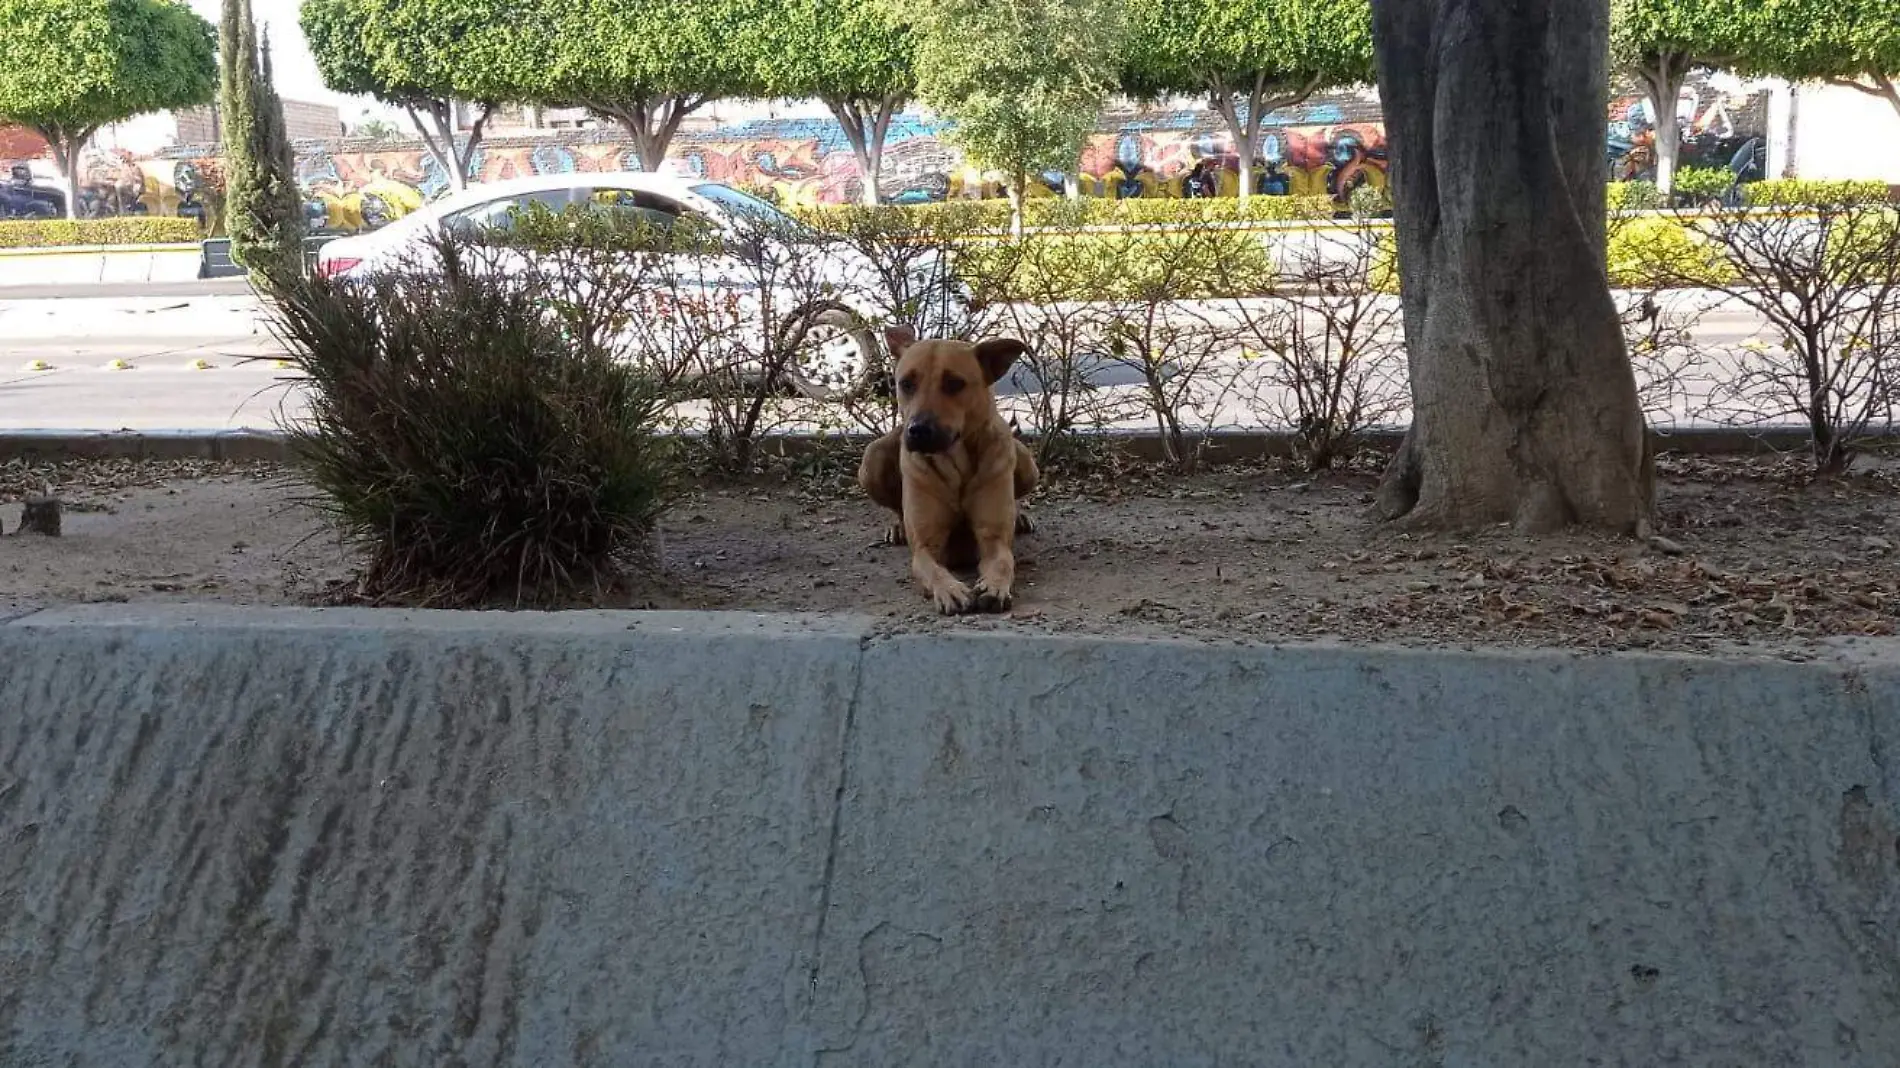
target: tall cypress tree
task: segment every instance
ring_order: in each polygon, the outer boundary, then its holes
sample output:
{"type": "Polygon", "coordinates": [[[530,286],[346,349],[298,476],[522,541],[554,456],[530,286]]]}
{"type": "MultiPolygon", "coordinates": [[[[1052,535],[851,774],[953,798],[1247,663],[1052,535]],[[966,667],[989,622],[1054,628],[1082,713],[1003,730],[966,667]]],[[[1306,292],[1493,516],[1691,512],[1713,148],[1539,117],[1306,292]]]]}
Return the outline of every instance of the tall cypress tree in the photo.
{"type": "Polygon", "coordinates": [[[297,271],[301,266],[302,205],[294,177],[294,162],[281,104],[273,85],[268,40],[260,44],[249,0],[224,0],[220,29],[220,102],[227,181],[226,224],[232,240],[232,258],[263,281],[297,271]]]}

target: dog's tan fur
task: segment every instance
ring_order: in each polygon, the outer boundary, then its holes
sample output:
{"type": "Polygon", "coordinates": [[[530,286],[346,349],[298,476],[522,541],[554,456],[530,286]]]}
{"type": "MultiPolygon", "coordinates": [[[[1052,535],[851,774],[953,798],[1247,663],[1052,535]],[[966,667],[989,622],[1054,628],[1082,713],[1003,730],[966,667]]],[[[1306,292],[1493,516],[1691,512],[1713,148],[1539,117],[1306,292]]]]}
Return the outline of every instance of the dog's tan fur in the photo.
{"type": "Polygon", "coordinates": [[[907,329],[893,329],[885,335],[896,363],[897,395],[903,419],[900,428],[869,445],[859,471],[859,484],[875,502],[898,514],[888,540],[911,547],[911,574],[944,614],[1007,610],[1012,603],[1015,576],[1014,535],[1035,529],[1016,502],[1034,490],[1040,476],[1031,452],[1015,438],[996,409],[992,388],[1026,347],[1018,340],[1001,339],[975,343],[941,340],[918,341],[907,329]],[[935,431],[943,447],[927,452],[912,450],[904,430],[921,421],[935,431]],[[964,584],[951,571],[973,567],[978,571],[974,587],[964,584]]]}

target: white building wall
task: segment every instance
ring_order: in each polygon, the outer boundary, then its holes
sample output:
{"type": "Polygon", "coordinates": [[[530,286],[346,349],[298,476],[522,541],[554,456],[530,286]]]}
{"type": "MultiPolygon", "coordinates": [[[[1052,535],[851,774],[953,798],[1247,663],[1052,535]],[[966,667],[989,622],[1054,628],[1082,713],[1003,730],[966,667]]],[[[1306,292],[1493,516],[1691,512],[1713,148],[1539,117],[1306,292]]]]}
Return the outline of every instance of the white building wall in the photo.
{"type": "Polygon", "coordinates": [[[1794,90],[1792,137],[1793,175],[1809,179],[1872,179],[1900,185],[1900,114],[1884,100],[1846,88],[1820,85],[1801,85],[1794,90]]]}
{"type": "Polygon", "coordinates": [[[133,118],[101,127],[94,135],[90,145],[95,149],[105,151],[124,151],[136,156],[149,156],[176,143],[178,139],[178,122],[171,112],[157,112],[137,116],[133,118]]]}

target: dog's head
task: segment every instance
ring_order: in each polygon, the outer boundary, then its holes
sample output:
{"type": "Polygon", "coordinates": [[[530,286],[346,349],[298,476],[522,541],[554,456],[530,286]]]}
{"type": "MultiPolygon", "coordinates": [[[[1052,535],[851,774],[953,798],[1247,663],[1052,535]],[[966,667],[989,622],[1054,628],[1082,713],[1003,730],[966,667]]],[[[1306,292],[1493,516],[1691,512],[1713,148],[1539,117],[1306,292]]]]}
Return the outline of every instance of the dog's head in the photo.
{"type": "Polygon", "coordinates": [[[994,339],[976,343],[947,340],[919,340],[908,327],[887,329],[885,337],[894,359],[897,397],[903,419],[903,445],[910,452],[926,454],[944,452],[967,433],[993,420],[996,412],[991,388],[1028,348],[1016,339],[994,339]]]}

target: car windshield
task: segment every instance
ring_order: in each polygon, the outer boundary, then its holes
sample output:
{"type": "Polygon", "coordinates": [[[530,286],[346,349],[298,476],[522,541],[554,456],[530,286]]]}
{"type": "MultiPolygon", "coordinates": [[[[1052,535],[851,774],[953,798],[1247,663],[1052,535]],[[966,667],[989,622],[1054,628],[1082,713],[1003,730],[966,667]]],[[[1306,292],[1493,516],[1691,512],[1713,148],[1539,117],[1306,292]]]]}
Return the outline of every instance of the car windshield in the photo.
{"type": "Polygon", "coordinates": [[[724,185],[708,183],[692,186],[692,192],[738,215],[744,215],[784,232],[794,240],[815,242],[821,240],[821,235],[764,200],[724,185]]]}

